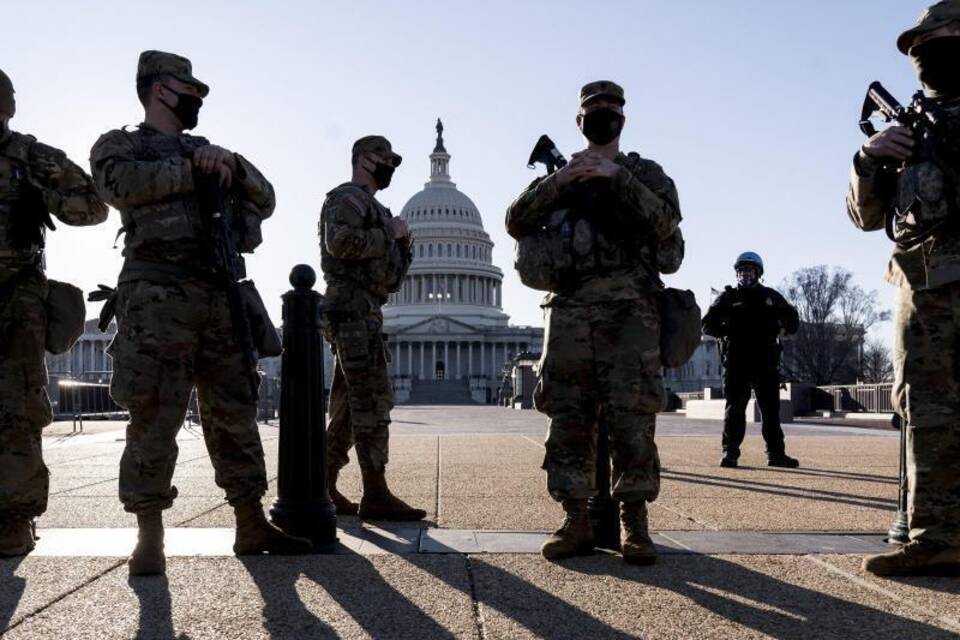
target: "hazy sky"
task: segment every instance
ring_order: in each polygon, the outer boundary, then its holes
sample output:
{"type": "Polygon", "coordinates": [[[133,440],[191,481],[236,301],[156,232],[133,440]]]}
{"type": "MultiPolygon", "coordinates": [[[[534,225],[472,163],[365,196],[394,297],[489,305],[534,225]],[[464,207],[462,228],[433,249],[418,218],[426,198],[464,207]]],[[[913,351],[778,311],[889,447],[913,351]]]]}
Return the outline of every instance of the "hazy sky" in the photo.
{"type": "MultiPolygon", "coordinates": [[[[547,132],[567,155],[584,145],[574,124],[579,86],[593,79],[612,79],[625,86],[627,122],[622,147],[659,161],[679,186],[688,257],[671,285],[694,289],[703,307],[709,302],[709,289],[731,282],[734,256],[745,249],[759,252],[768,264],[766,281],[774,286],[795,269],[818,263],[850,268],[864,288],[878,290],[886,307],[892,306],[893,291],[881,278],[891,248],[882,233],[864,234],[849,224],[843,204],[850,158],[863,139],[856,124],[867,83],[879,78],[902,100],[908,100],[916,82],[909,60],[894,49],[895,36],[912,24],[925,3],[902,0],[776,0],[584,2],[319,2],[36,2],[8,11],[1,64],[15,84],[19,111],[11,126],[62,148],[86,168],[91,144],[105,131],[142,120],[134,84],[138,53],[154,47],[191,57],[196,75],[212,87],[195,132],[250,158],[274,184],[278,198],[277,212],[263,227],[265,242],[247,264],[279,323],[279,300],[292,265],[303,261],[320,269],[315,227],[324,193],[349,177],[349,149],[354,139],[373,132],[388,136],[406,160],[381,199],[397,213],[428,178],[436,117],[443,117],[454,182],[477,203],[495,245],[494,260],[505,272],[504,305],[517,324],[541,324],[540,293],[522,287],[512,268],[513,242],[503,230],[504,209],[535,174],[524,166],[533,142],[547,132]]],[[[114,211],[106,224],[90,229],[62,228],[49,239],[49,274],[90,289],[99,282],[114,283],[122,260],[112,244],[120,219],[114,211]]]]}

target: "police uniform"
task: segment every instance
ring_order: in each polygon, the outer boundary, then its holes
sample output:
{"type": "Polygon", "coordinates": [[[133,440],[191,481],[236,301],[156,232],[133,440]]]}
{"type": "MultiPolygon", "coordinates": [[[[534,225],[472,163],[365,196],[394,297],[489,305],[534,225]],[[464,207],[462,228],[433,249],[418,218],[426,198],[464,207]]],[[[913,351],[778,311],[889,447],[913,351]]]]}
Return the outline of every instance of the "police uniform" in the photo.
{"type": "Polygon", "coordinates": [[[766,444],[768,460],[773,466],[789,460],[785,454],[784,436],[779,417],[779,369],[781,350],[779,336],[795,333],[799,325],[798,312],[774,289],[757,284],[751,287],[727,287],[714,302],[703,320],[704,333],[720,338],[724,370],[723,379],[725,403],[724,428],[722,442],[724,466],[735,466],[745,434],[745,411],[752,392],[755,392],[762,418],[762,434],[766,444]]]}
{"type": "MultiPolygon", "coordinates": [[[[960,316],[960,228],[957,224],[960,202],[960,111],[955,96],[936,96],[936,87],[924,85],[926,93],[942,111],[943,119],[937,159],[923,158],[898,168],[859,151],[854,159],[847,202],[848,214],[855,225],[868,232],[888,227],[897,244],[887,268],[886,279],[897,287],[896,301],[893,402],[898,412],[907,423],[907,471],[910,495],[908,508],[911,544],[896,552],[866,559],[865,569],[883,575],[937,572],[945,568],[960,570],[960,406],[960,316]]],[[[945,36],[960,36],[960,1],[948,0],[933,5],[922,14],[916,26],[901,35],[896,44],[902,53],[909,54],[920,70],[920,45],[945,36]]],[[[956,58],[943,61],[956,72],[956,58]]]]}
{"type": "MultiPolygon", "coordinates": [[[[37,141],[34,137],[7,130],[0,130],[0,555],[16,555],[32,549],[32,536],[25,537],[26,523],[46,511],[48,491],[48,472],[41,455],[41,430],[51,422],[51,408],[46,394],[47,376],[44,358],[47,315],[45,307],[48,285],[43,270],[43,221],[51,214],[64,223],[77,226],[99,224],[107,218],[107,208],[97,195],[91,178],[61,151],[37,141]]],[[[0,111],[13,116],[15,109],[13,88],[8,77],[0,70],[0,111]]]]}

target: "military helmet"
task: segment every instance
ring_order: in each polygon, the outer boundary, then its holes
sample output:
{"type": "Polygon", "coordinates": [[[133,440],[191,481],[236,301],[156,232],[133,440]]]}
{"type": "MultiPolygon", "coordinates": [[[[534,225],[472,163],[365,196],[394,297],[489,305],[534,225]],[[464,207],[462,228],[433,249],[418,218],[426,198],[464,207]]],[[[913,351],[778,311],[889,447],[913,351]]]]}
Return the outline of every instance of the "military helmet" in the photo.
{"type": "Polygon", "coordinates": [[[737,258],[733,268],[737,269],[746,265],[755,265],[759,270],[762,276],[764,272],[764,266],[762,258],[755,252],[748,251],[741,254],[737,258]]]}
{"type": "Polygon", "coordinates": [[[903,54],[909,54],[910,49],[914,46],[938,36],[933,33],[938,30],[947,31],[941,35],[960,35],[960,0],[941,0],[923,11],[920,15],[915,26],[901,34],[897,40],[897,47],[903,54]],[[942,30],[949,25],[956,29],[942,30]]]}
{"type": "Polygon", "coordinates": [[[0,111],[13,116],[15,112],[16,107],[12,82],[8,76],[0,69],[0,111]]]}

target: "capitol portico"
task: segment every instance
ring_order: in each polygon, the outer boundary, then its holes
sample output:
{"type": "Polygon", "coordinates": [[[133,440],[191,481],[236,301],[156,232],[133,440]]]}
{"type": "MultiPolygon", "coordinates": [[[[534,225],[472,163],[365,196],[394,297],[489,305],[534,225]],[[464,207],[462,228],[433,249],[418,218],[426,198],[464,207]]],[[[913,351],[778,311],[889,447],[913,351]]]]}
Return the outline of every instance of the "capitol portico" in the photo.
{"type": "Polygon", "coordinates": [[[392,361],[390,367],[398,402],[468,398],[481,403],[492,401],[503,364],[519,353],[542,350],[543,328],[511,326],[502,308],[502,270],[492,263],[493,243],[484,228],[480,212],[470,198],[458,190],[449,173],[450,156],[444,146],[442,125],[438,120],[436,145],[430,157],[430,178],[423,189],[407,202],[399,216],[408,224],[414,239],[414,259],[401,289],[391,297],[384,309],[385,330],[392,361]]]}

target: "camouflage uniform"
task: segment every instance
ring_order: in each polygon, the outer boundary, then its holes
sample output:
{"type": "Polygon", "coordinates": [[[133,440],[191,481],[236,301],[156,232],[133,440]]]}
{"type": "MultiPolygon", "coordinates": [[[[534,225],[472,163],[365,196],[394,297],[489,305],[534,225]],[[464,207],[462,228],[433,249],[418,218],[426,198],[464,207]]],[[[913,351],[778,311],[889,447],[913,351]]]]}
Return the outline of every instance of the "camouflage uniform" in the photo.
{"type": "MultiPolygon", "coordinates": [[[[595,496],[597,423],[604,421],[609,434],[613,468],[613,494],[622,501],[653,500],[658,496],[660,463],[654,438],[655,416],[664,403],[659,346],[660,324],[657,295],[662,286],[656,271],[655,245],[673,235],[681,219],[675,185],[656,163],[633,154],[619,154],[614,161],[623,168],[610,180],[583,188],[604,194],[587,206],[586,216],[577,221],[572,231],[577,274],[570,276],[568,286],[547,295],[544,302],[546,330],[544,351],[535,398],[537,409],[551,417],[544,461],[549,492],[558,501],[595,496]]],[[[518,240],[531,233],[548,213],[571,206],[577,187],[558,189],[554,176],[536,180],[508,209],[506,223],[509,234],[518,240]]]]}
{"type": "MultiPolygon", "coordinates": [[[[859,152],[854,159],[847,202],[848,213],[855,226],[865,231],[883,230],[889,217],[897,244],[887,269],[886,279],[897,287],[894,356],[895,376],[893,403],[907,423],[907,472],[910,489],[909,514],[911,540],[960,547],[960,407],[960,316],[960,231],[954,219],[960,214],[960,185],[955,179],[960,169],[960,107],[947,105],[943,157],[954,159],[938,167],[931,162],[914,162],[899,170],[859,152]],[[955,218],[944,224],[946,216],[955,218]]],[[[898,45],[905,54],[915,34],[943,25],[922,19],[919,27],[902,35],[898,45]]],[[[933,6],[932,10],[952,10],[947,20],[960,25],[960,3],[946,3],[933,6]]]]}
{"type": "MultiPolygon", "coordinates": [[[[48,493],[48,473],[41,454],[41,430],[51,422],[51,409],[46,392],[47,376],[44,359],[47,283],[43,270],[41,219],[48,211],[68,225],[91,225],[103,222],[107,216],[107,208],[97,196],[91,179],[61,151],[38,142],[31,136],[0,130],[0,524],[12,517],[30,519],[41,515],[46,509],[48,493]],[[34,207],[30,206],[28,193],[35,195],[34,207]]],[[[12,114],[12,107],[0,105],[1,110],[12,114]]]]}
{"type": "MultiPolygon", "coordinates": [[[[205,138],[185,134],[169,135],[142,123],[135,131],[113,130],[103,135],[91,150],[91,164],[97,187],[106,201],[120,210],[125,236],[124,265],[119,277],[116,304],[118,332],[109,350],[115,364],[110,393],[116,402],[131,412],[120,469],[120,498],[128,512],[143,514],[169,508],[178,493],[171,483],[178,451],[175,439],[185,416],[192,388],[196,385],[205,442],[215,469],[215,479],[233,506],[257,504],[267,489],[264,455],[256,423],[255,364],[237,341],[227,295],[209,247],[191,157],[194,151],[209,144],[205,138]]],[[[237,169],[224,203],[243,252],[251,252],[260,242],[260,222],[272,214],[275,204],[273,187],[247,159],[235,154],[237,169]]],[[[205,95],[206,86],[193,78],[187,59],[159,52],[145,52],[141,57],[138,78],[164,73],[200,87],[205,95]]]]}
{"type": "Polygon", "coordinates": [[[335,353],[334,369],[330,398],[327,454],[330,467],[336,471],[347,464],[349,448],[356,443],[360,468],[381,472],[387,463],[390,414],[393,405],[392,388],[387,369],[387,353],[382,334],[383,319],[381,307],[402,282],[412,260],[409,239],[395,240],[385,222],[393,215],[362,186],[354,183],[344,183],[328,193],[320,215],[319,230],[323,273],[326,283],[326,312],[329,325],[327,336],[335,353]]]}

